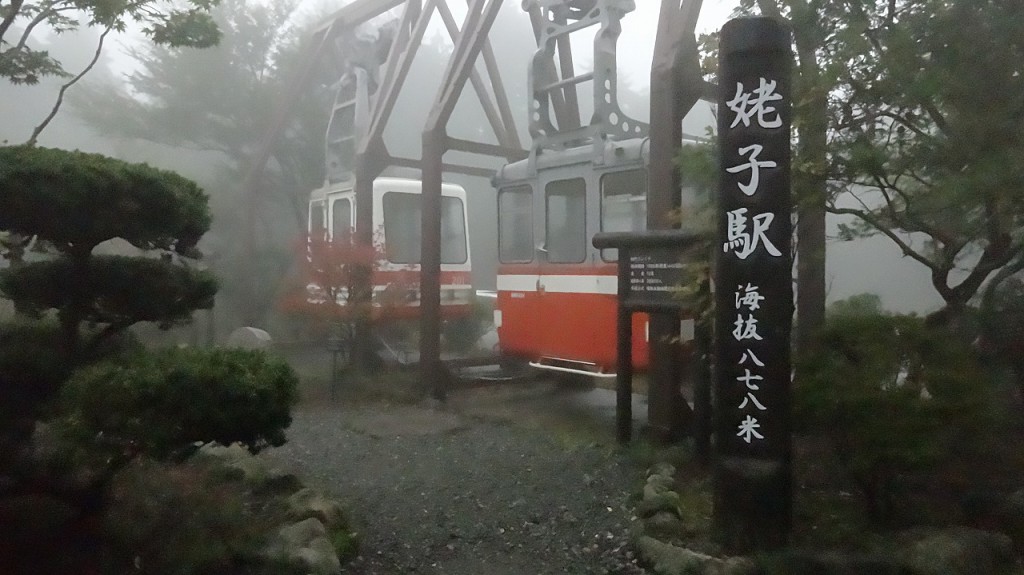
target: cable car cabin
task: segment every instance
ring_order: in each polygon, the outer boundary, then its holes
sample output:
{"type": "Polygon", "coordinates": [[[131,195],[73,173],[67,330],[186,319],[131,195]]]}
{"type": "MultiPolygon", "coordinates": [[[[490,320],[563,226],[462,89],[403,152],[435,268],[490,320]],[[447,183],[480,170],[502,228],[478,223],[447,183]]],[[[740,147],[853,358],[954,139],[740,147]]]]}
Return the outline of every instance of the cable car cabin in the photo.
{"type": "MultiPolygon", "coordinates": [[[[377,262],[374,267],[374,317],[417,318],[420,300],[419,279],[421,248],[421,182],[417,180],[382,177],[375,180],[373,186],[373,214],[374,244],[377,262]],[[394,298],[396,289],[401,290],[400,297],[394,298]]],[[[455,317],[469,314],[472,296],[470,247],[467,238],[466,191],[460,186],[446,183],[442,185],[441,304],[443,317],[455,317]]],[[[355,228],[357,206],[352,181],[342,181],[314,190],[310,195],[308,228],[310,237],[326,237],[332,240],[350,238],[355,228]]],[[[338,295],[339,304],[344,305],[343,296],[338,295]]]]}
{"type": "MultiPolygon", "coordinates": [[[[647,164],[650,140],[645,138],[605,142],[603,155],[590,144],[553,153],[544,153],[503,167],[494,179],[497,190],[499,233],[499,261],[495,320],[502,354],[527,359],[536,368],[599,377],[614,377],[616,361],[617,250],[596,250],[590,240],[598,231],[638,231],[646,228],[647,164]]],[[[647,314],[633,314],[633,359],[637,370],[648,366],[647,314]]]]}

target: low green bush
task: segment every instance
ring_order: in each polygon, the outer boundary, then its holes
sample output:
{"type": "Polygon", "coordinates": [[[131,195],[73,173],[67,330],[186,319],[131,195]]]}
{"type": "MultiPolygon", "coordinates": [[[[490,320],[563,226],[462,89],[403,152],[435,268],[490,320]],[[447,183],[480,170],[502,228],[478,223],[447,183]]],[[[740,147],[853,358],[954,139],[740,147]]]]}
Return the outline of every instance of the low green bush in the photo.
{"type": "MultiPolygon", "coordinates": [[[[57,397],[62,385],[71,375],[77,364],[68,357],[60,327],[56,321],[20,319],[0,324],[0,435],[15,436],[22,440],[26,439],[25,434],[30,433],[35,421],[39,419],[48,403],[57,397]]],[[[78,359],[85,362],[122,355],[132,350],[141,348],[130,334],[122,334],[107,340],[88,355],[78,359]]]]}
{"type": "Polygon", "coordinates": [[[64,356],[56,323],[29,321],[18,321],[0,325],[0,428],[8,433],[31,424],[37,419],[44,404],[56,395],[61,385],[69,376],[72,369],[64,356]]]}
{"type": "Polygon", "coordinates": [[[919,317],[844,313],[830,318],[820,336],[817,352],[802,362],[793,393],[795,415],[798,429],[828,437],[842,466],[848,471],[864,497],[870,519],[882,523],[891,520],[901,493],[901,479],[909,473],[933,469],[983,436],[989,420],[990,391],[972,351],[958,339],[943,332],[928,329],[919,317]]]}
{"type": "Polygon", "coordinates": [[[193,461],[172,465],[141,459],[126,467],[115,476],[101,523],[105,569],[112,573],[138,572],[158,575],[187,573],[198,574],[297,575],[306,572],[295,565],[265,557],[263,552],[270,536],[282,520],[281,514],[269,502],[258,502],[238,483],[224,480],[208,468],[193,461]]]}
{"type": "Polygon", "coordinates": [[[123,362],[105,362],[80,370],[68,381],[61,398],[64,415],[62,423],[72,436],[99,442],[107,446],[163,459],[188,453],[194,443],[214,441],[225,445],[240,441],[252,452],[285,443],[284,431],[291,422],[290,411],[297,399],[297,377],[285,362],[259,351],[241,350],[222,350],[169,349],[152,353],[138,354],[123,362]]]}

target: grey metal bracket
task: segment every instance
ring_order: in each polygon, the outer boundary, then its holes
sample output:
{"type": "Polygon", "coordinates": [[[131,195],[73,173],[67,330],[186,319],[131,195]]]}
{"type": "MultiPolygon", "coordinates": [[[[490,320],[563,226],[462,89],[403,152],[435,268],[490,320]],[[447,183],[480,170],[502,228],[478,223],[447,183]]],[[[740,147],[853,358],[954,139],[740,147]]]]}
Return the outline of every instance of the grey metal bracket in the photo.
{"type": "Polygon", "coordinates": [[[621,19],[636,8],[634,0],[523,0],[523,10],[539,10],[541,16],[538,49],[531,63],[528,83],[530,95],[530,133],[533,138],[532,155],[548,150],[562,149],[593,143],[596,150],[603,150],[604,141],[647,136],[649,125],[628,116],[620,108],[617,95],[617,70],[616,55],[618,38],[621,32],[621,19]],[[569,43],[570,34],[594,26],[600,27],[593,39],[593,71],[576,75],[569,43]],[[580,125],[577,88],[583,82],[591,82],[593,87],[593,113],[587,125],[580,125]]]}

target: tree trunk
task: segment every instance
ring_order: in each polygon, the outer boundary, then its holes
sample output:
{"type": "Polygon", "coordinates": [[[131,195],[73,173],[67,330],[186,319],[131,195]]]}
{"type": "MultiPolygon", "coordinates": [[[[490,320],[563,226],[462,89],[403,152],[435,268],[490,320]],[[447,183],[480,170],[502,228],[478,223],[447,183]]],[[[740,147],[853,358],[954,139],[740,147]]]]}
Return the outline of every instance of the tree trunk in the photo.
{"type": "Polygon", "coordinates": [[[814,90],[807,102],[796,110],[802,118],[798,129],[797,160],[793,176],[793,186],[797,203],[797,293],[796,352],[797,358],[806,357],[813,347],[816,334],[824,324],[826,292],[825,276],[826,236],[826,190],[827,146],[826,135],[828,124],[826,93],[817,86],[820,82],[816,68],[811,72],[804,65],[801,71],[805,91],[814,90]]]}

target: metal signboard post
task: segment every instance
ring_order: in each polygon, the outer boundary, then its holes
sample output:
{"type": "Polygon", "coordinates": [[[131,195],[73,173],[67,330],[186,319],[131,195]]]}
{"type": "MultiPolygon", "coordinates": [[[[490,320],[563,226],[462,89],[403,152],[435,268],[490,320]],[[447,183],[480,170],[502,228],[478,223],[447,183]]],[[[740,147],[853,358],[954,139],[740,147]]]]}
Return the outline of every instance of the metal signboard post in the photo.
{"type": "Polygon", "coordinates": [[[792,518],[790,366],[790,337],[793,309],[791,270],[790,109],[791,45],[789,28],[779,21],[764,17],[733,19],[721,30],[718,113],[721,174],[718,203],[715,277],[716,455],[714,511],[716,530],[724,546],[734,553],[782,547],[788,539],[792,518]]]}

